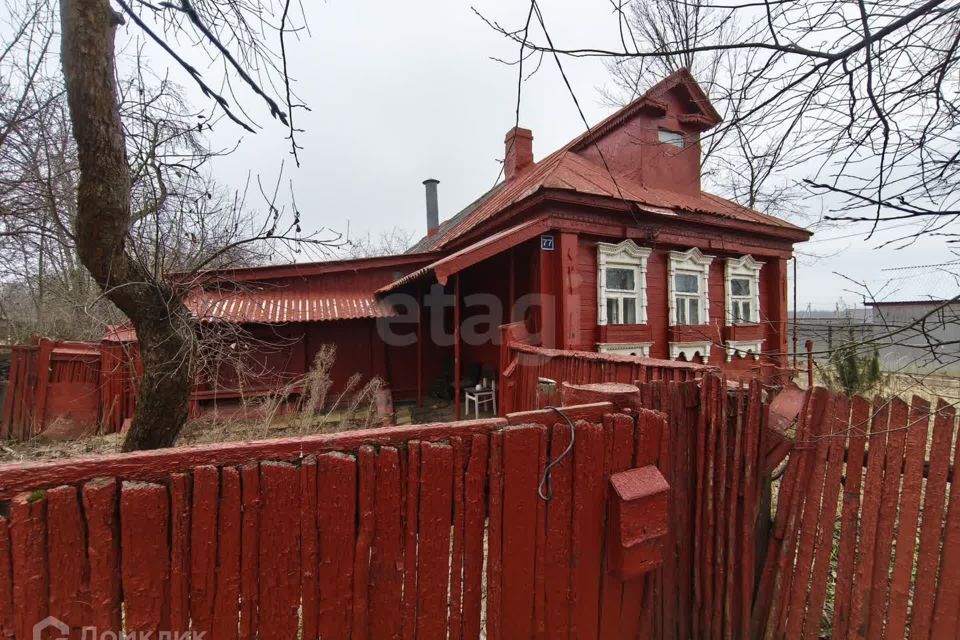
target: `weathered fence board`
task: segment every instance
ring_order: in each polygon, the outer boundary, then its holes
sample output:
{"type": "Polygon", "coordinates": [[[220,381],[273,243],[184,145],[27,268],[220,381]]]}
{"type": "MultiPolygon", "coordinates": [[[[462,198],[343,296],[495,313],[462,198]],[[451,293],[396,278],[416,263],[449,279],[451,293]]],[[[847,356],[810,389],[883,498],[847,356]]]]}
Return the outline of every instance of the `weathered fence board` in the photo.
{"type": "Polygon", "coordinates": [[[755,609],[756,626],[763,638],[847,638],[924,639],[957,637],[957,622],[960,539],[950,532],[958,523],[958,492],[949,490],[952,483],[950,461],[957,460],[954,410],[941,400],[932,414],[929,401],[915,397],[909,405],[899,398],[869,402],[859,397],[850,400],[817,390],[808,398],[779,497],[777,527],[767,553],[761,596],[755,609]],[[833,611],[826,607],[826,592],[833,586],[833,611]],[[769,604],[763,593],[769,588],[769,604]]]}

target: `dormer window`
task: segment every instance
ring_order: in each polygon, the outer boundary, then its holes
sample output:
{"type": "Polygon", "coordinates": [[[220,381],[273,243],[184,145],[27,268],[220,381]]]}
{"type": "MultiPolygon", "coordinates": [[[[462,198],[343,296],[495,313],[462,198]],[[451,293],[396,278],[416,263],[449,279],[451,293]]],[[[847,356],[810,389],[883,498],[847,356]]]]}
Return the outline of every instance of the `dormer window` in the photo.
{"type": "Polygon", "coordinates": [[[651,250],[637,246],[632,240],[626,240],[618,244],[598,243],[598,324],[603,325],[646,324],[646,277],[647,263],[651,250]]]}
{"type": "Polygon", "coordinates": [[[659,129],[658,132],[659,142],[663,144],[668,144],[680,148],[684,148],[684,135],[680,132],[673,131],[665,129],[659,129]]]}
{"type": "Polygon", "coordinates": [[[714,257],[703,255],[696,247],[685,252],[670,251],[670,272],[669,276],[670,298],[670,325],[699,325],[708,324],[709,305],[708,286],[709,267],[714,257]]]}
{"type": "Polygon", "coordinates": [[[759,276],[763,263],[755,261],[752,256],[747,255],[737,259],[728,259],[726,263],[726,321],[727,325],[751,323],[758,323],[760,318],[759,276]]]}

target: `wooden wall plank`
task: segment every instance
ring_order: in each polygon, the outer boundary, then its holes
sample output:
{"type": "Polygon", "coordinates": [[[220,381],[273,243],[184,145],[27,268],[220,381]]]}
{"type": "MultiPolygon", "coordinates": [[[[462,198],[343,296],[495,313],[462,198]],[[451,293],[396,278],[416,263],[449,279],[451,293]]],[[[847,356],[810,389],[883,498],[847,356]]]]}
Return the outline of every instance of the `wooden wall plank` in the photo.
{"type": "Polygon", "coordinates": [[[603,470],[604,444],[603,430],[601,426],[577,421],[575,435],[572,540],[573,548],[578,557],[574,565],[572,579],[572,604],[574,612],[571,622],[571,633],[576,636],[590,638],[597,637],[599,629],[599,607],[600,581],[603,543],[602,506],[604,493],[603,470]]]}
{"type": "Polygon", "coordinates": [[[369,586],[369,565],[375,525],[374,510],[376,487],[376,469],[375,452],[372,446],[363,446],[358,453],[358,496],[357,500],[358,520],[358,528],[355,545],[354,564],[352,637],[361,640],[368,638],[370,613],[368,604],[369,586]]]}
{"type": "Polygon", "coordinates": [[[885,632],[885,638],[899,638],[905,635],[909,600],[912,587],[920,509],[922,500],[923,477],[927,446],[928,424],[930,412],[929,402],[915,395],[912,401],[909,414],[900,497],[900,511],[896,543],[896,555],[890,580],[890,599],[885,632]]]}
{"type": "Polygon", "coordinates": [[[0,638],[11,639],[15,637],[13,590],[13,570],[12,566],[10,533],[7,518],[0,516],[0,638]]]}
{"type": "Polygon", "coordinates": [[[871,604],[867,627],[867,638],[880,638],[886,618],[889,577],[900,491],[901,477],[900,471],[903,464],[909,408],[903,400],[895,398],[890,401],[890,421],[888,426],[889,432],[884,463],[885,472],[881,497],[880,517],[877,526],[877,537],[874,552],[876,557],[871,588],[871,604]]]}
{"type": "Polygon", "coordinates": [[[32,638],[33,625],[48,616],[49,577],[47,563],[47,536],[46,501],[44,495],[20,494],[12,500],[10,506],[10,521],[12,560],[14,579],[13,598],[15,605],[16,638],[32,638]]]}
{"type": "Polygon", "coordinates": [[[241,590],[239,636],[240,640],[251,640],[256,638],[258,626],[259,580],[260,499],[260,487],[259,466],[256,462],[244,464],[241,469],[242,516],[241,551],[241,590]]]}
{"type": "Polygon", "coordinates": [[[932,633],[930,637],[934,640],[956,639],[960,622],[960,491],[953,490],[957,483],[957,462],[960,458],[960,437],[955,442],[953,451],[954,469],[943,539],[943,545],[934,611],[932,633]]]}
{"type": "Polygon", "coordinates": [[[745,412],[746,394],[742,383],[735,394],[728,394],[729,413],[734,432],[729,436],[732,448],[726,501],[725,530],[724,536],[726,551],[724,615],[724,637],[733,638],[741,636],[739,573],[743,566],[744,558],[740,557],[739,539],[748,536],[747,532],[753,532],[754,528],[742,529],[741,510],[740,502],[743,481],[745,412]]]}
{"type": "Polygon", "coordinates": [[[503,568],[502,591],[503,638],[531,638],[534,633],[535,574],[538,498],[537,493],[541,428],[520,426],[505,428],[503,450],[503,517],[502,528],[503,568]]]}
{"type": "Polygon", "coordinates": [[[846,437],[850,414],[850,404],[847,398],[838,395],[835,399],[831,412],[826,417],[824,438],[827,442],[828,450],[822,498],[819,508],[817,538],[813,565],[811,575],[811,586],[807,596],[809,605],[804,617],[803,636],[806,640],[812,640],[821,638],[822,612],[825,600],[828,575],[834,543],[834,536],[843,468],[843,461],[846,444],[846,437]]]}
{"type": "Polygon", "coordinates": [[[404,503],[401,488],[400,456],[397,448],[385,447],[380,450],[376,458],[376,492],[374,509],[376,525],[370,558],[370,637],[375,639],[396,640],[402,637],[402,593],[404,556],[402,520],[404,503]]]}
{"type": "Polygon", "coordinates": [[[490,435],[489,505],[487,572],[487,595],[486,628],[488,640],[502,640],[502,591],[503,569],[502,559],[503,547],[502,525],[503,519],[503,432],[495,432],[490,435]]]}
{"type": "Polygon", "coordinates": [[[464,476],[468,452],[465,452],[465,444],[462,438],[457,437],[450,440],[453,448],[453,520],[450,568],[449,640],[462,640],[462,607],[465,516],[464,476]]]}
{"type": "Polygon", "coordinates": [[[169,570],[170,566],[168,541],[169,503],[166,487],[157,484],[136,482],[123,482],[120,498],[121,565],[124,605],[124,632],[135,637],[158,637],[160,631],[169,631],[169,570]]]}
{"type": "Polygon", "coordinates": [[[550,550],[544,569],[546,584],[546,626],[547,637],[553,638],[570,637],[571,601],[572,539],[573,481],[573,450],[564,455],[570,445],[572,435],[569,425],[563,422],[553,426],[549,452],[551,462],[561,460],[551,468],[551,484],[552,496],[547,505],[547,546],[550,550]]]}
{"type": "Polygon", "coordinates": [[[935,590],[944,529],[943,530],[951,446],[954,440],[955,408],[940,398],[936,408],[930,452],[930,468],[926,484],[917,565],[916,581],[910,627],[912,636],[920,640],[925,640],[930,637],[935,600],[935,590]]]}
{"type": "Polygon", "coordinates": [[[219,494],[219,473],[217,467],[206,465],[195,468],[193,476],[192,508],[191,512],[190,571],[190,607],[193,631],[197,633],[212,634],[212,628],[216,582],[217,538],[217,529],[219,494]]]}
{"type": "MultiPolygon", "coordinates": [[[[744,504],[743,509],[741,546],[739,555],[741,582],[739,595],[741,606],[740,618],[741,628],[740,639],[746,640],[750,637],[757,551],[757,536],[759,529],[761,481],[761,434],[767,423],[766,419],[769,406],[763,404],[762,399],[764,392],[763,385],[758,381],[752,381],[749,390],[744,439],[745,443],[744,462],[744,504]]],[[[769,514],[764,513],[762,517],[766,520],[769,514]]]]}
{"type": "Polygon", "coordinates": [[[241,579],[242,493],[240,473],[236,468],[224,467],[221,472],[221,484],[218,508],[216,585],[211,640],[229,640],[238,638],[240,585],[241,579]]]}
{"type": "Polygon", "coordinates": [[[87,580],[88,572],[86,552],[86,534],[77,489],[71,486],[56,487],[47,493],[48,534],[47,541],[48,563],[50,580],[49,599],[49,614],[68,625],[70,638],[79,638],[83,628],[90,616],[87,580]]]}
{"type": "Polygon", "coordinates": [[[259,557],[259,637],[263,640],[289,640],[297,635],[299,623],[300,585],[300,553],[299,549],[300,495],[299,473],[297,467],[288,463],[267,461],[260,464],[261,518],[261,527],[259,557]]]}
{"type": "Polygon", "coordinates": [[[724,613],[726,609],[726,521],[728,517],[727,490],[729,481],[728,470],[731,449],[728,443],[730,433],[727,416],[729,392],[718,394],[718,401],[715,407],[715,416],[716,447],[713,451],[715,475],[710,478],[714,503],[711,526],[713,533],[713,551],[715,559],[712,567],[713,575],[713,611],[711,630],[712,637],[721,638],[724,629],[724,613]]]}
{"type": "Polygon", "coordinates": [[[848,428],[849,436],[848,459],[841,511],[841,535],[838,552],[834,610],[832,621],[832,637],[837,639],[849,637],[852,602],[853,575],[856,563],[858,532],[860,517],[862,483],[864,471],[864,455],[870,420],[870,404],[861,397],[854,397],[848,428]]]}
{"type": "Polygon", "coordinates": [[[428,639],[445,637],[447,630],[448,588],[450,540],[450,524],[452,508],[453,450],[449,445],[423,442],[420,451],[421,460],[419,506],[419,526],[417,604],[417,638],[428,639]]]}
{"type": "Polygon", "coordinates": [[[302,614],[302,640],[317,640],[319,636],[319,586],[318,581],[319,555],[317,521],[318,496],[317,466],[315,457],[309,456],[302,461],[299,469],[301,502],[300,503],[301,559],[300,564],[301,568],[302,614]]]}
{"type": "Polygon", "coordinates": [[[87,532],[87,556],[89,564],[89,592],[91,612],[90,624],[101,633],[118,633],[122,630],[121,613],[120,547],[121,541],[118,500],[119,488],[116,480],[112,478],[101,478],[89,481],[83,486],[82,493],[87,532]]]}
{"type": "Polygon", "coordinates": [[[869,450],[864,485],[860,523],[861,531],[858,547],[859,551],[854,576],[852,605],[849,630],[866,630],[870,613],[872,596],[872,579],[874,571],[877,534],[877,524],[880,516],[884,460],[886,456],[887,428],[889,421],[889,405],[881,400],[876,400],[872,406],[870,425],[869,450]]]}
{"type": "MultiPolygon", "coordinates": [[[[546,632],[546,588],[545,571],[547,551],[546,537],[547,501],[540,499],[537,491],[536,508],[536,516],[534,582],[534,613],[533,632],[536,637],[543,637],[546,632]]],[[[548,428],[544,426],[539,429],[539,444],[537,452],[537,478],[539,487],[539,481],[543,476],[547,461],[547,453],[549,445],[548,436],[548,428]]]]}
{"type": "Polygon", "coordinates": [[[464,486],[465,495],[464,578],[462,615],[464,640],[476,640],[480,639],[483,590],[484,535],[486,511],[485,496],[488,462],[489,443],[487,435],[477,435],[472,436],[464,486]]]}
{"type": "MultiPolygon", "coordinates": [[[[603,425],[605,443],[604,506],[605,517],[609,520],[610,496],[610,485],[607,480],[611,474],[630,469],[633,463],[634,451],[634,422],[632,417],[622,414],[613,414],[603,417],[603,425]]],[[[621,628],[622,623],[621,614],[624,603],[624,583],[607,566],[604,558],[603,575],[601,579],[600,610],[600,621],[599,638],[612,640],[633,635],[627,630],[621,628]]]]}
{"type": "Polygon", "coordinates": [[[188,474],[172,474],[170,482],[170,631],[181,635],[190,629],[189,593],[190,587],[190,549],[191,479],[188,474]]]}
{"type": "Polygon", "coordinates": [[[319,557],[319,571],[320,599],[319,622],[320,636],[324,638],[349,638],[352,620],[352,590],[354,565],[357,482],[356,463],[354,457],[340,453],[327,453],[317,456],[319,557]]]}
{"type": "Polygon", "coordinates": [[[420,444],[415,441],[408,444],[404,468],[404,547],[403,604],[402,615],[404,640],[413,640],[416,636],[417,567],[418,551],[417,545],[419,528],[419,502],[420,444]]]}

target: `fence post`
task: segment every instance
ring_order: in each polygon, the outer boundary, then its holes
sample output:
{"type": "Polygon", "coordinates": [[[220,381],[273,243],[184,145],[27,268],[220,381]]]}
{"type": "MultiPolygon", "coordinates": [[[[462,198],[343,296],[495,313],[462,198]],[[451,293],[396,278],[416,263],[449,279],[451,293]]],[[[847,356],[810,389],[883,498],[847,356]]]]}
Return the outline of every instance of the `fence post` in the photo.
{"type": "Polygon", "coordinates": [[[47,402],[47,395],[49,384],[52,352],[54,347],[54,342],[47,338],[41,338],[38,345],[37,374],[34,421],[34,435],[42,430],[45,423],[45,414],[47,402]]]}

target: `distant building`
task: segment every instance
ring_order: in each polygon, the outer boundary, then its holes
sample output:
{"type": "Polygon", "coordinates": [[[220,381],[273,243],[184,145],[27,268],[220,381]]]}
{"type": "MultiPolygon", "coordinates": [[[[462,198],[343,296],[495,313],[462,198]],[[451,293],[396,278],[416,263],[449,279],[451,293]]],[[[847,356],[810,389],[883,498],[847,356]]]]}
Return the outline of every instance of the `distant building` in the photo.
{"type": "Polygon", "coordinates": [[[873,310],[872,322],[874,334],[878,336],[879,352],[883,369],[888,372],[929,375],[960,376],[960,302],[953,299],[943,300],[924,300],[892,301],[867,303],[873,310]],[[886,334],[893,334],[887,339],[886,334]]]}
{"type": "MultiPolygon", "coordinates": [[[[818,360],[827,360],[834,350],[851,339],[862,342],[872,337],[874,328],[872,324],[872,310],[864,307],[837,309],[831,311],[817,310],[798,311],[795,322],[799,359],[803,359],[805,352],[805,345],[808,340],[812,341],[814,357],[818,360]]],[[[794,323],[794,316],[791,310],[790,317],[792,326],[794,323]]]]}

